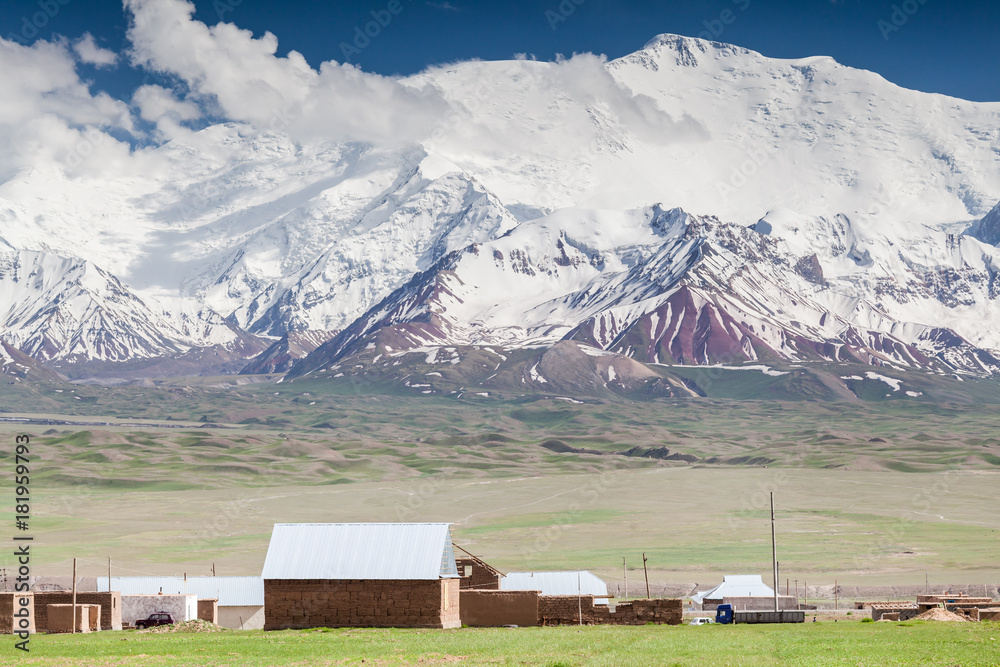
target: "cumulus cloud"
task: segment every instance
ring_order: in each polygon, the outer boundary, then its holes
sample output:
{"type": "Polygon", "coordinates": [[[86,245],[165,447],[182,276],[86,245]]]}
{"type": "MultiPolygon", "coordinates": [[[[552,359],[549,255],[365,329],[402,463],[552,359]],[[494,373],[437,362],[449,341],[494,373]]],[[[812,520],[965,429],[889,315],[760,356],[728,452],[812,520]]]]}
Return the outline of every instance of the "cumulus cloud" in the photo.
{"type": "Polygon", "coordinates": [[[103,93],[94,94],[78,76],[75,60],[68,43],[39,41],[28,47],[0,38],[0,127],[0,169],[4,178],[17,169],[53,161],[68,169],[80,169],[106,158],[113,162],[120,157],[123,146],[126,156],[129,148],[110,136],[107,131],[131,132],[134,127],[128,105],[103,93]]]}
{"type": "Polygon", "coordinates": [[[259,37],[228,22],[210,26],[194,19],[194,5],[187,0],[123,0],[129,20],[127,57],[133,65],[159,75],[157,84],[140,86],[127,103],[91,89],[76,69],[79,64],[114,66],[119,56],[99,46],[92,35],[25,46],[0,39],[0,166],[4,170],[52,159],[66,170],[95,174],[101,165],[124,165],[130,155],[138,164],[162,142],[180,139],[200,145],[191,127],[208,119],[233,120],[261,131],[274,130],[298,142],[362,141],[385,146],[421,144],[460,165],[474,165],[462,157],[472,154],[504,156],[508,160],[576,161],[582,151],[592,156],[606,145],[618,149],[632,137],[657,143],[697,136],[700,130],[693,122],[671,119],[650,99],[633,94],[613,78],[603,57],[585,54],[547,63],[523,60],[500,63],[469,62],[431,69],[414,77],[387,77],[365,72],[352,65],[330,61],[313,68],[297,51],[278,57],[278,39],[269,32],[259,37]],[[138,134],[131,114],[156,127],[151,137],[138,134]],[[142,143],[152,137],[155,146],[132,151],[123,137],[142,143]]]}
{"type": "Polygon", "coordinates": [[[251,32],[224,22],[211,27],[192,18],[195,7],[185,0],[125,0],[132,17],[128,34],[132,46],[130,54],[135,65],[178,77],[191,90],[190,95],[218,115],[250,124],[259,129],[279,129],[298,139],[358,140],[385,143],[415,142],[427,133],[446,105],[432,87],[416,88],[402,85],[398,80],[363,72],[351,65],[325,62],[316,71],[294,50],[284,57],[276,56],[278,40],[271,32],[255,39],[251,32]]]}
{"type": "Polygon", "coordinates": [[[118,55],[112,51],[103,48],[97,45],[93,36],[88,32],[72,43],[73,49],[82,62],[94,65],[98,67],[110,67],[116,65],[118,61],[118,55]]]}

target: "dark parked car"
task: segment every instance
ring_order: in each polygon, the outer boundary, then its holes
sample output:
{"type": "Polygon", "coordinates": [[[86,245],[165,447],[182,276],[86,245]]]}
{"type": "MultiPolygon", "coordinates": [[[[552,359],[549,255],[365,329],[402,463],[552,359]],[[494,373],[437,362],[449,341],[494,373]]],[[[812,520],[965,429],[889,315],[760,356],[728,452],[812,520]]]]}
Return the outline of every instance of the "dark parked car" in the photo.
{"type": "Polygon", "coordinates": [[[155,612],[157,613],[150,614],[148,618],[139,620],[137,620],[135,624],[137,629],[139,629],[163,625],[170,625],[174,623],[173,619],[170,613],[164,612],[155,612]]]}

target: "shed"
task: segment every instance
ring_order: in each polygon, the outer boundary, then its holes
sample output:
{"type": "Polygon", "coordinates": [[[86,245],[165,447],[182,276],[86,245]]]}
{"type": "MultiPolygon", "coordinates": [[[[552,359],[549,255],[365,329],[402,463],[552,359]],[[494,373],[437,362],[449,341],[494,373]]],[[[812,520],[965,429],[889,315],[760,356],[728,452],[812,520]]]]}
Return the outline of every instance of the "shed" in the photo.
{"type": "Polygon", "coordinates": [[[262,573],[264,584],[265,629],[321,627],[410,627],[451,628],[460,627],[459,604],[459,581],[449,523],[341,523],[337,524],[275,524],[262,573]]]}
{"type": "MultiPolygon", "coordinates": [[[[262,629],[264,624],[264,590],[262,577],[255,576],[206,577],[111,577],[112,590],[121,591],[121,595],[184,594],[195,594],[199,600],[218,599],[218,625],[233,629],[262,629]]],[[[97,580],[98,591],[108,590],[108,578],[104,577],[97,580]]]]}
{"type": "MultiPolygon", "coordinates": [[[[774,590],[764,583],[760,575],[725,575],[722,583],[709,590],[698,592],[691,596],[692,602],[702,610],[711,610],[724,603],[732,604],[734,609],[741,610],[755,610],[772,609],[774,604],[774,590]]],[[[786,609],[795,608],[797,599],[793,596],[779,596],[778,601],[779,609],[786,609]]]]}
{"type": "Polygon", "coordinates": [[[608,604],[608,593],[606,583],[595,575],[588,571],[562,571],[560,572],[511,572],[500,580],[500,591],[511,591],[536,590],[543,596],[590,595],[595,596],[595,604],[608,604]]]}

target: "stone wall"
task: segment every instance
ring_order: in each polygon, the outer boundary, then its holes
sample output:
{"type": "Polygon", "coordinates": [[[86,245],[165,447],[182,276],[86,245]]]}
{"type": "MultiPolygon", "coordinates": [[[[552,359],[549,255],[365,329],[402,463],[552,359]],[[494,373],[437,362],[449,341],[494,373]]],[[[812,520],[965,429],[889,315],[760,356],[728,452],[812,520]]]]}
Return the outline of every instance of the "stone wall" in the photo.
{"type": "MultiPolygon", "coordinates": [[[[100,630],[122,630],[122,600],[119,592],[83,592],[77,591],[77,605],[84,604],[100,605],[101,613],[100,630]]],[[[71,592],[59,591],[37,591],[35,595],[36,613],[36,623],[39,631],[47,631],[47,613],[46,606],[50,604],[72,604],[73,596],[71,592]]]]}
{"type": "Polygon", "coordinates": [[[500,627],[508,625],[515,625],[524,627],[538,625],[538,607],[539,591],[460,590],[460,616],[463,625],[473,627],[500,627]]]}
{"type": "Polygon", "coordinates": [[[433,580],[265,580],[264,630],[317,627],[401,627],[456,628],[461,626],[458,578],[433,580]]]}
{"type": "Polygon", "coordinates": [[[24,631],[31,633],[36,632],[34,602],[34,595],[30,592],[17,593],[13,592],[1,592],[0,597],[0,634],[14,634],[24,631]],[[22,609],[27,609],[27,628],[21,623],[22,618],[15,615],[22,613],[22,609]],[[26,599],[29,604],[25,607],[21,606],[21,599],[26,599]]]}
{"type": "Polygon", "coordinates": [[[679,625],[683,622],[683,602],[679,599],[642,599],[616,604],[613,612],[608,605],[595,605],[594,596],[589,595],[579,596],[539,596],[538,601],[539,625],[579,624],[580,620],[579,609],[582,605],[583,624],[638,625],[643,625],[649,623],[679,625]]]}

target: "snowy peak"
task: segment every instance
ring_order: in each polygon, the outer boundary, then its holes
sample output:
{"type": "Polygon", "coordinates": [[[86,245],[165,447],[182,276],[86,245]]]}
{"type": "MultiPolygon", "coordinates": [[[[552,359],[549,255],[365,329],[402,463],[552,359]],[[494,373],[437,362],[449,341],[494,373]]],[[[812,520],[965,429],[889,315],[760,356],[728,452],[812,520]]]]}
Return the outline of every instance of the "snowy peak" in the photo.
{"type": "Polygon", "coordinates": [[[995,246],[1000,245],[1000,202],[991,211],[978,222],[973,224],[966,233],[981,241],[986,244],[995,246]]]}
{"type": "Polygon", "coordinates": [[[665,57],[672,59],[677,66],[688,67],[697,67],[700,63],[700,58],[708,57],[714,59],[726,56],[744,56],[751,55],[763,57],[756,53],[741,47],[721,42],[701,38],[681,36],[676,34],[665,33],[656,36],[645,44],[642,50],[624,57],[622,61],[633,62],[658,69],[658,60],[665,57]]]}
{"type": "Polygon", "coordinates": [[[42,361],[65,360],[122,361],[180,353],[192,347],[235,341],[239,336],[218,315],[201,309],[193,313],[182,307],[167,311],[154,302],[139,297],[114,276],[88,261],[31,251],[0,253],[0,294],[4,294],[3,310],[0,314],[0,335],[31,356],[42,361]]]}
{"type": "MultiPolygon", "coordinates": [[[[621,214],[597,211],[563,211],[523,224],[502,238],[454,252],[431,270],[417,276],[293,369],[294,376],[306,373],[378,344],[401,350],[437,345],[526,347],[552,345],[567,338],[650,364],[726,364],[770,359],[855,363],[989,374],[1000,370],[1000,363],[956,332],[892,316],[913,306],[902,294],[887,287],[870,297],[837,295],[823,276],[824,266],[816,252],[801,258],[784,239],[757,230],[775,231],[777,217],[752,229],[657,206],[621,214]]],[[[848,255],[855,272],[843,276],[825,253],[832,278],[846,288],[860,289],[881,266],[854,246],[836,251],[848,255]]],[[[921,305],[945,311],[944,295],[932,291],[937,269],[922,268],[908,276],[916,292],[918,280],[928,294],[921,305]]],[[[834,238],[856,237],[847,218],[834,221],[834,238]]],[[[982,278],[971,274],[965,279],[971,288],[980,285],[982,278]]],[[[830,225],[824,221],[808,221],[813,225],[830,225]]]]}

